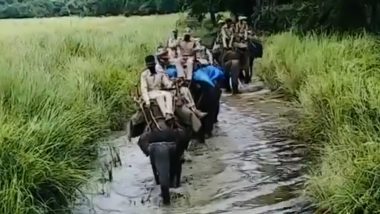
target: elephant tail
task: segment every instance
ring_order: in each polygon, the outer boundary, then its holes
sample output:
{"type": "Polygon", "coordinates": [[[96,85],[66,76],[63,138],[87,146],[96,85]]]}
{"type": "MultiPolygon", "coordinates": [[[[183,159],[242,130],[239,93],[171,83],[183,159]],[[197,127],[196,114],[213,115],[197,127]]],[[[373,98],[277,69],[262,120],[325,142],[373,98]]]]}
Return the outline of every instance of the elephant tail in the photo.
{"type": "Polygon", "coordinates": [[[163,200],[163,204],[166,205],[170,205],[170,194],[169,190],[170,186],[170,146],[168,146],[172,143],[165,142],[161,142],[159,143],[153,143],[150,145],[150,149],[151,161],[153,161],[155,166],[156,167],[161,187],[161,193],[163,200]]]}

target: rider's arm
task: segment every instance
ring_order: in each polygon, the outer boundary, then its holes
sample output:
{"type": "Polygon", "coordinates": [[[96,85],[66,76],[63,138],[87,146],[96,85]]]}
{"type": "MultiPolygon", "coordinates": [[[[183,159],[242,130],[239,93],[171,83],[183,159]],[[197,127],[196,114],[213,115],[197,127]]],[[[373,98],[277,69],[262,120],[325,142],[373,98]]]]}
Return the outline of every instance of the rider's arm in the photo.
{"type": "Polygon", "coordinates": [[[232,39],[230,39],[228,47],[232,48],[233,40],[234,40],[234,36],[232,33],[231,38],[232,39]]]}
{"type": "Polygon", "coordinates": [[[226,43],[227,37],[225,30],[226,29],[222,29],[221,31],[222,37],[223,47],[227,47],[227,41],[226,43]]]}
{"type": "Polygon", "coordinates": [[[207,49],[206,50],[206,54],[208,55],[209,63],[212,64],[213,64],[213,57],[211,52],[207,49]]]}
{"type": "Polygon", "coordinates": [[[157,73],[161,73],[159,72],[165,73],[165,72],[162,66],[158,63],[156,63],[155,68],[157,72],[157,73]]]}
{"type": "Polygon", "coordinates": [[[162,86],[163,84],[164,88],[169,89],[173,87],[173,83],[172,82],[168,77],[167,75],[162,75],[161,78],[162,86]]]}
{"type": "Polygon", "coordinates": [[[150,103],[148,92],[148,87],[146,77],[146,72],[144,71],[141,75],[140,81],[141,95],[145,103],[149,105],[150,103]]]}
{"type": "Polygon", "coordinates": [[[177,46],[177,54],[179,59],[182,55],[181,56],[181,51],[179,46],[177,46]]]}

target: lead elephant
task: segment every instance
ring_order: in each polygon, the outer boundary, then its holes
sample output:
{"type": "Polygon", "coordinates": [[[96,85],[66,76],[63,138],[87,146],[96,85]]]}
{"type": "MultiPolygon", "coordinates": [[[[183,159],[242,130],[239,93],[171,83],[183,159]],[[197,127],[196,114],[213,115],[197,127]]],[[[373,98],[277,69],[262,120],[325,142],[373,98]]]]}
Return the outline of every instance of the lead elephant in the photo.
{"type": "Polygon", "coordinates": [[[169,188],[172,187],[176,188],[180,186],[182,167],[183,162],[181,158],[183,155],[189,144],[190,138],[190,131],[187,129],[179,126],[173,121],[168,123],[163,116],[157,104],[153,102],[149,109],[144,108],[143,114],[147,121],[147,127],[144,132],[140,137],[138,141],[138,145],[146,156],[150,156],[150,160],[152,167],[154,177],[157,184],[161,186],[161,194],[163,199],[163,203],[166,205],[170,204],[170,195],[169,188]]]}
{"type": "Polygon", "coordinates": [[[214,49],[213,53],[214,57],[217,61],[217,62],[223,69],[225,73],[225,80],[224,84],[223,84],[228,92],[233,92],[231,93],[236,94],[240,93],[239,90],[239,79],[241,76],[241,72],[243,68],[245,68],[244,64],[248,62],[248,59],[244,60],[247,56],[246,53],[246,47],[235,47],[237,48],[227,49],[214,49]]]}
{"type": "Polygon", "coordinates": [[[246,72],[244,72],[243,79],[246,84],[250,83],[252,81],[253,71],[253,64],[255,59],[260,58],[262,57],[263,53],[263,47],[260,41],[259,41],[255,39],[251,39],[248,43],[248,48],[249,58],[248,67],[246,72]]]}

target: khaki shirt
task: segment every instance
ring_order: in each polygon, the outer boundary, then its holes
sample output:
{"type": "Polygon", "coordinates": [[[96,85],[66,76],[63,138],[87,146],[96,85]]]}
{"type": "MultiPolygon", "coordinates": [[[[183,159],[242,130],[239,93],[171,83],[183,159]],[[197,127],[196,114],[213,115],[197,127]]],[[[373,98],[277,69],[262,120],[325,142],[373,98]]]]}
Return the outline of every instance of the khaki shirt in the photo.
{"type": "Polygon", "coordinates": [[[235,29],[236,34],[241,38],[239,39],[244,39],[246,40],[248,36],[248,25],[239,23],[237,23],[235,29]]]}
{"type": "Polygon", "coordinates": [[[168,47],[174,47],[178,46],[180,40],[177,36],[177,39],[173,38],[175,37],[170,37],[172,38],[169,38],[168,43],[168,47]]]}
{"type": "Polygon", "coordinates": [[[181,41],[180,42],[179,46],[180,54],[183,56],[192,56],[194,53],[194,49],[196,45],[196,43],[192,40],[191,40],[188,42],[187,42],[183,40],[181,41]]]}
{"type": "MultiPolygon", "coordinates": [[[[169,79],[164,72],[159,71],[158,70],[156,74],[151,74],[149,70],[147,69],[141,74],[140,83],[142,97],[145,102],[146,103],[150,103],[149,93],[147,92],[157,90],[168,89],[172,87],[172,83],[169,79]]],[[[156,66],[157,68],[157,63],[156,66]]]]}
{"type": "Polygon", "coordinates": [[[169,60],[173,60],[178,58],[179,57],[177,48],[175,49],[173,49],[169,48],[168,51],[169,60]]]}
{"type": "Polygon", "coordinates": [[[228,27],[226,23],[221,29],[221,31],[223,47],[230,47],[232,46],[233,36],[234,38],[233,33],[233,29],[232,27],[228,27]]]}
{"type": "Polygon", "coordinates": [[[206,48],[201,49],[203,50],[198,51],[196,57],[197,55],[197,59],[205,59],[210,63],[212,64],[213,62],[213,58],[212,53],[206,48]]]}

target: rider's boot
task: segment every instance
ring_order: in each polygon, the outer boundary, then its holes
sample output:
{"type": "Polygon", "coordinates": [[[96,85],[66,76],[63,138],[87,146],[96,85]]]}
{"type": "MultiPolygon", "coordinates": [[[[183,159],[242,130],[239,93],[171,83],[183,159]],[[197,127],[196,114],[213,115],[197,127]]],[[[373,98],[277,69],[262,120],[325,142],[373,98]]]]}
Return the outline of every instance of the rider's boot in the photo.
{"type": "Polygon", "coordinates": [[[165,120],[168,121],[174,118],[173,114],[167,113],[165,117],[165,120]]]}
{"type": "Polygon", "coordinates": [[[193,108],[193,111],[198,118],[200,118],[200,119],[205,117],[205,115],[206,117],[208,113],[204,112],[201,111],[195,108],[193,108]]]}

